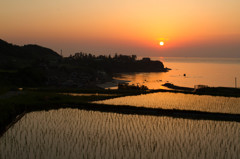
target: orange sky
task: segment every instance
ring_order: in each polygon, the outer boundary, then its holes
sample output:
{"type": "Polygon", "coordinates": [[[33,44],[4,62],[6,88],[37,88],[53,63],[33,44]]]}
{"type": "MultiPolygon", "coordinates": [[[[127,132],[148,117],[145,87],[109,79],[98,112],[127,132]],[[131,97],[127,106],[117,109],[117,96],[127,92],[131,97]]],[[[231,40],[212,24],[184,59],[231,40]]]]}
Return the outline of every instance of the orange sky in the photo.
{"type": "Polygon", "coordinates": [[[29,43],[34,43],[51,48],[58,52],[62,49],[65,56],[80,51],[97,54],[113,54],[117,52],[124,54],[136,54],[142,56],[196,56],[231,57],[240,57],[240,0],[180,0],[173,0],[169,1],[163,0],[150,0],[146,1],[132,0],[123,0],[119,1],[109,0],[50,0],[43,0],[39,1],[27,0],[2,0],[0,3],[0,38],[9,42],[21,45],[29,43]],[[162,39],[165,43],[165,47],[160,47],[158,44],[162,39]]]}

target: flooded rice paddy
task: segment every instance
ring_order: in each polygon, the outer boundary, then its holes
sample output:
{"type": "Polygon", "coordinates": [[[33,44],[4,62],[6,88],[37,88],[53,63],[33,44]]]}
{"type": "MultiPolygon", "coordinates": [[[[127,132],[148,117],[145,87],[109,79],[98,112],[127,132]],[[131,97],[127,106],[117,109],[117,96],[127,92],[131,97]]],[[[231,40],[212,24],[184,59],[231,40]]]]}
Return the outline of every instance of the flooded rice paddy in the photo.
{"type": "Polygon", "coordinates": [[[7,131],[0,139],[0,159],[9,158],[64,158],[141,158],[232,158],[239,158],[240,154],[240,123],[234,122],[180,119],[176,118],[118,114],[114,113],[105,113],[73,109],[60,109],[58,110],[44,111],[28,113],[18,122],[7,131]]]}
{"type": "Polygon", "coordinates": [[[209,112],[230,113],[236,114],[240,114],[240,98],[230,97],[211,96],[205,95],[194,95],[190,94],[174,93],[153,93],[149,94],[145,94],[136,96],[130,96],[122,97],[94,102],[95,103],[103,104],[118,105],[127,105],[141,107],[155,108],[170,109],[191,110],[204,111],[209,112]]]}

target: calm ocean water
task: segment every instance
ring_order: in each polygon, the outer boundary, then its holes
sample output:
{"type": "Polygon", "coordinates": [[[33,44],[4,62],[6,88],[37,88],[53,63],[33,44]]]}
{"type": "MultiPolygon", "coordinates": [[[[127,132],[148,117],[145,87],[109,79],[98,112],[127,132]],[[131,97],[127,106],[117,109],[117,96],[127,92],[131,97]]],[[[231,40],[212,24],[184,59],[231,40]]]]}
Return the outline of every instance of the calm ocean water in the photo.
{"type": "Polygon", "coordinates": [[[167,82],[169,82],[179,86],[194,87],[194,85],[205,85],[217,87],[219,86],[226,87],[235,87],[235,77],[237,80],[237,87],[240,87],[240,58],[192,58],[186,57],[188,58],[180,57],[151,57],[152,60],[159,60],[163,62],[164,66],[173,69],[168,72],[160,73],[130,73],[118,75],[115,79],[130,81],[130,84],[138,84],[142,85],[142,84],[147,86],[151,89],[157,89],[162,87],[161,85],[167,82]],[[182,75],[186,74],[186,76],[182,75]]]}

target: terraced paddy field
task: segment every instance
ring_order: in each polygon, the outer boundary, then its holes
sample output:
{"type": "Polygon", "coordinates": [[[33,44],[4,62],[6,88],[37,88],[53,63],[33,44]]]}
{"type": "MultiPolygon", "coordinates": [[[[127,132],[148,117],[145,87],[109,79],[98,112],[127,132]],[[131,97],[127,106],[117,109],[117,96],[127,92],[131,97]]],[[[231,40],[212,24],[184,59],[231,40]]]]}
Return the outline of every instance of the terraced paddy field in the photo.
{"type": "Polygon", "coordinates": [[[210,112],[223,113],[240,114],[240,98],[232,97],[222,97],[218,96],[200,95],[184,94],[180,93],[169,93],[163,92],[165,93],[158,92],[160,93],[155,93],[139,95],[135,96],[130,96],[115,98],[101,101],[93,102],[96,103],[102,104],[117,105],[127,105],[140,107],[155,108],[169,109],[190,110],[199,111],[210,112]]]}
{"type": "Polygon", "coordinates": [[[22,158],[113,158],[197,158],[234,158],[238,159],[240,156],[240,122],[235,122],[199,120],[182,119],[178,118],[137,115],[128,115],[112,113],[105,113],[94,111],[90,111],[75,109],[58,109],[60,110],[41,111],[28,113],[18,122],[9,129],[0,139],[0,159],[9,158],[13,159],[22,158]]]}

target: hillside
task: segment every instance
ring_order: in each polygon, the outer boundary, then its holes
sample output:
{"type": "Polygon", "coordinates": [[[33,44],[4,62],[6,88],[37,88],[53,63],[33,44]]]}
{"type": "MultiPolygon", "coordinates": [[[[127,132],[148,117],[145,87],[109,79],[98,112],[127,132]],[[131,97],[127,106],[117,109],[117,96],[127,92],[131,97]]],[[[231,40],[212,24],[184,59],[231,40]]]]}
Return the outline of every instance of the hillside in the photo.
{"type": "Polygon", "coordinates": [[[32,63],[32,62],[41,60],[48,61],[61,59],[61,56],[55,52],[53,50],[36,45],[28,45],[20,46],[11,44],[5,41],[0,39],[0,67],[8,68],[9,67],[14,67],[14,66],[18,68],[23,64],[32,63]]]}
{"type": "Polygon", "coordinates": [[[64,58],[62,57],[52,50],[38,45],[29,45],[19,46],[8,43],[0,39],[0,85],[7,86],[14,86],[23,87],[42,86],[85,87],[95,87],[97,83],[103,83],[107,81],[111,81],[113,73],[134,72],[165,72],[169,70],[164,67],[163,63],[159,61],[153,61],[149,58],[144,58],[141,60],[137,60],[137,55],[121,55],[115,54],[115,56],[108,55],[95,55],[83,53],[76,53],[64,58]]]}

